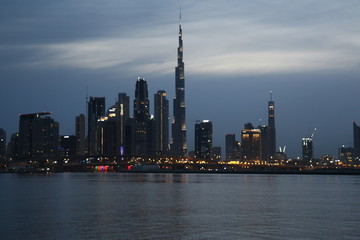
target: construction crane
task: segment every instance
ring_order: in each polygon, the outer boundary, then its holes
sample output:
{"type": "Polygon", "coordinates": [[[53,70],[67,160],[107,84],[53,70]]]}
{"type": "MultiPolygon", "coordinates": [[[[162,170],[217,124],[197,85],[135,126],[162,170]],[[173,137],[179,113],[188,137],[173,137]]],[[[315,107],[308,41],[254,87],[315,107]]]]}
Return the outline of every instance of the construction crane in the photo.
{"type": "Polygon", "coordinates": [[[315,134],[317,129],[315,127],[314,130],[310,137],[311,141],[312,140],[315,134]]]}

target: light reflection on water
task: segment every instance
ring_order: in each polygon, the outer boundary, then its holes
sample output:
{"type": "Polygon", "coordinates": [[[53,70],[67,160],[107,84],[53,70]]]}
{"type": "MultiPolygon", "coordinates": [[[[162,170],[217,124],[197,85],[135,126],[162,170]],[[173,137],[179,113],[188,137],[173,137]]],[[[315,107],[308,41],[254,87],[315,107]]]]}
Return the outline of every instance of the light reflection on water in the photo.
{"type": "Polygon", "coordinates": [[[360,235],[359,225],[360,221],[360,208],[358,202],[360,198],[360,177],[356,176],[259,175],[197,174],[147,174],[125,173],[63,173],[46,175],[31,175],[1,174],[0,179],[1,196],[0,201],[1,219],[0,223],[1,239],[358,239],[360,235]]]}

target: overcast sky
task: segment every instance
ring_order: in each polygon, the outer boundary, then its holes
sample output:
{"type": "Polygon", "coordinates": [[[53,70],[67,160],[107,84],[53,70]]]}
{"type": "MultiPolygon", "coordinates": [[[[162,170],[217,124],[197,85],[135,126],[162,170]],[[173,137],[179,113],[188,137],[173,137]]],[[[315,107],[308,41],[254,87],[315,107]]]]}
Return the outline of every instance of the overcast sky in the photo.
{"type": "MultiPolygon", "coordinates": [[[[325,154],[336,154],[339,144],[353,146],[352,121],[360,122],[359,92],[360,86],[360,0],[301,0],[297,1],[279,0],[268,1],[262,0],[210,0],[204,1],[182,0],[182,7],[188,138],[189,150],[193,150],[195,120],[212,119],[214,127],[214,145],[221,145],[224,155],[225,135],[234,132],[239,140],[244,123],[252,122],[256,127],[262,118],[262,124],[267,124],[267,101],[272,90],[276,108],[277,146],[286,146],[289,157],[301,156],[301,138],[309,136],[315,126],[318,130],[314,140],[315,157],[325,154]]],[[[176,55],[180,0],[101,0],[58,0],[2,0],[0,4],[0,113],[0,128],[4,128],[9,136],[18,130],[18,114],[45,111],[51,111],[54,119],[60,122],[60,134],[74,134],[75,116],[86,111],[85,103],[87,88],[89,96],[105,96],[108,108],[114,103],[118,92],[127,92],[133,102],[136,80],[139,75],[147,79],[152,111],[153,107],[153,94],[160,89],[166,90],[171,103],[174,96],[176,55]]]]}

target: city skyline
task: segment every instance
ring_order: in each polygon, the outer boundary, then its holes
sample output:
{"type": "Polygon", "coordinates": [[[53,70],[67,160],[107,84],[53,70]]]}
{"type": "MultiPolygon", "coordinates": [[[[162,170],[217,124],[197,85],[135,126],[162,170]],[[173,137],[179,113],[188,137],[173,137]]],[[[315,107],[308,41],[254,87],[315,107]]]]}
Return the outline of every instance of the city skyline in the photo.
{"type": "MultiPolygon", "coordinates": [[[[268,93],[273,90],[276,104],[276,119],[277,147],[286,145],[291,157],[301,156],[301,139],[310,135],[315,126],[319,131],[314,139],[314,155],[318,157],[325,154],[336,154],[339,145],[352,146],[352,121],[360,122],[360,111],[356,106],[356,91],[359,87],[359,57],[355,56],[359,49],[359,27],[355,25],[359,17],[355,14],[360,8],[356,1],[341,3],[330,1],[287,3],[283,1],[267,4],[257,1],[250,3],[228,1],[224,3],[197,3],[193,1],[182,1],[184,31],[187,90],[186,104],[187,110],[188,150],[194,150],[193,137],[195,120],[211,119],[214,127],[214,145],[221,145],[224,153],[225,135],[234,133],[239,141],[243,124],[249,122],[258,125],[259,119],[266,121],[268,93]],[[205,9],[208,15],[198,14],[200,9],[205,9]],[[268,31],[260,33],[265,27],[269,27],[268,31]],[[238,9],[242,14],[235,18],[238,9]],[[294,33],[302,34],[294,38],[294,33]],[[283,10],[276,10],[281,5],[283,10]]],[[[35,6],[15,9],[16,3],[4,3],[3,24],[8,24],[1,31],[5,37],[0,41],[2,54],[1,77],[4,87],[1,96],[1,111],[5,116],[0,122],[0,128],[7,130],[7,138],[18,129],[18,113],[50,111],[56,121],[60,122],[61,135],[74,134],[75,130],[74,120],[76,116],[86,111],[85,100],[87,87],[91,96],[107,97],[109,105],[119,92],[133,93],[134,80],[140,75],[148,80],[150,95],[161,89],[167,90],[169,100],[174,97],[174,60],[178,19],[178,3],[160,1],[150,4],[142,1],[143,8],[138,9],[139,3],[118,4],[111,1],[96,11],[94,1],[86,4],[88,10],[70,11],[69,20],[83,19],[66,30],[70,22],[61,19],[61,10],[68,9],[76,3],[65,2],[57,7],[41,1],[35,1],[35,6]],[[83,31],[76,32],[79,28],[95,22],[84,17],[92,14],[100,18],[99,25],[108,26],[95,31],[87,28],[83,31]],[[119,20],[129,20],[142,16],[128,28],[119,20]],[[118,9],[120,18],[110,19],[104,15],[109,13],[111,17],[115,16],[118,9]],[[56,31],[52,30],[57,23],[60,27],[56,31]],[[147,16],[140,15],[146,9],[147,16]]]]}

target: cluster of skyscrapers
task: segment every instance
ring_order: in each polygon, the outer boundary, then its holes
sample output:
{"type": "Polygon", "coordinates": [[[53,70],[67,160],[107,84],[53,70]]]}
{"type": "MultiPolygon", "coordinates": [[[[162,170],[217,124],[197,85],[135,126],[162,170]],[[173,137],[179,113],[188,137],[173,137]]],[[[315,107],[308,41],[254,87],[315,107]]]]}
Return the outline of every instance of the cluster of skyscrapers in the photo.
{"type": "Polygon", "coordinates": [[[226,145],[226,160],[230,161],[235,160],[249,161],[266,162],[270,162],[281,159],[280,154],[276,155],[276,139],[275,116],[275,104],[272,98],[272,92],[271,94],[270,100],[268,103],[268,125],[260,125],[256,128],[250,123],[246,123],[241,133],[241,142],[235,140],[235,134],[230,134],[226,135],[225,139],[226,145]]]}
{"type": "MultiPolygon", "coordinates": [[[[7,155],[10,160],[17,159],[22,160],[63,157],[85,156],[91,158],[102,158],[143,157],[164,156],[183,157],[187,156],[185,110],[185,81],[183,55],[183,48],[181,20],[179,26],[179,44],[177,52],[177,65],[175,69],[175,81],[176,95],[173,102],[172,138],[169,142],[169,103],[165,89],[154,94],[154,114],[150,115],[150,103],[147,82],[144,78],[139,77],[136,82],[135,91],[135,98],[133,102],[133,116],[130,116],[130,97],[125,93],[119,93],[117,102],[106,111],[104,97],[90,97],[87,101],[87,115],[81,114],[76,117],[75,135],[65,136],[59,136],[59,124],[51,118],[49,112],[45,112],[29,114],[20,114],[19,132],[12,135],[8,148],[7,155]]],[[[2,143],[0,157],[5,159],[6,139],[5,131],[1,129],[0,134],[2,143]]]]}
{"type": "MultiPolygon", "coordinates": [[[[173,101],[173,118],[170,129],[169,123],[169,103],[165,90],[158,90],[153,97],[153,116],[150,112],[150,101],[147,82],[144,78],[139,77],[136,81],[135,88],[135,97],[133,103],[133,116],[130,115],[130,97],[125,93],[119,93],[117,101],[110,108],[106,109],[105,102],[105,97],[91,97],[87,99],[87,114],[76,115],[75,124],[75,135],[59,136],[59,123],[52,119],[49,112],[43,112],[28,114],[21,114],[19,122],[19,132],[12,135],[8,146],[6,142],[6,132],[0,128],[0,160],[29,160],[33,159],[47,161],[51,159],[85,159],[95,160],[99,159],[120,160],[127,158],[169,157],[178,158],[192,157],[207,160],[221,160],[221,148],[213,145],[213,124],[210,120],[197,121],[195,125],[195,150],[188,153],[187,147],[185,93],[185,74],[183,58],[183,44],[181,22],[180,15],[179,34],[179,45],[177,51],[177,65],[175,69],[175,97],[173,101]],[[169,130],[171,129],[171,138],[169,130]]],[[[263,163],[270,163],[286,160],[285,150],[276,152],[275,103],[271,95],[268,104],[268,125],[260,124],[257,128],[247,122],[241,132],[241,141],[237,141],[235,134],[226,134],[225,139],[225,160],[230,161],[249,161],[263,163]]],[[[355,158],[360,158],[360,128],[354,121],[354,148],[340,148],[339,155],[343,162],[351,163],[355,158]]],[[[313,155],[312,137],[302,139],[303,160],[307,163],[311,163],[313,155]]]]}

